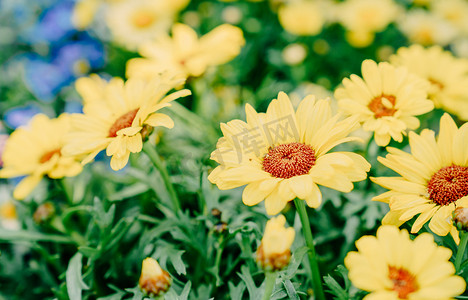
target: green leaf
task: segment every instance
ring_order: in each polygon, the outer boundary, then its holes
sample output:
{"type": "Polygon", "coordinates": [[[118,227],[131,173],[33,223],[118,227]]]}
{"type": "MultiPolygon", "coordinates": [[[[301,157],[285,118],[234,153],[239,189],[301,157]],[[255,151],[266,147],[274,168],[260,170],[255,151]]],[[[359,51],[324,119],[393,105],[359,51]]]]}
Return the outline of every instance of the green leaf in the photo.
{"type": "Polygon", "coordinates": [[[244,283],[245,282],[240,282],[236,287],[232,282],[228,282],[229,291],[230,295],[230,299],[235,300],[242,300],[243,298],[243,296],[246,286],[244,283]]]}
{"type": "Polygon", "coordinates": [[[190,292],[191,288],[192,285],[190,281],[188,281],[184,287],[184,288],[179,297],[179,300],[187,300],[190,292]]]}
{"type": "Polygon", "coordinates": [[[289,279],[284,281],[283,280],[283,284],[289,297],[289,299],[296,300],[300,300],[300,299],[291,281],[289,279]]]}
{"type": "Polygon", "coordinates": [[[185,251],[183,250],[179,250],[181,251],[175,251],[169,252],[169,257],[175,269],[178,274],[179,275],[183,274],[184,276],[186,273],[186,267],[182,259],[182,256],[185,251]]]}
{"type": "Polygon", "coordinates": [[[23,241],[27,241],[31,242],[40,241],[60,243],[75,243],[68,237],[57,235],[45,234],[38,232],[22,230],[8,230],[0,228],[0,241],[13,242],[23,241]]]}
{"type": "Polygon", "coordinates": [[[99,254],[101,252],[98,249],[86,246],[80,246],[82,247],[78,247],[78,251],[84,255],[86,257],[91,258],[99,254]]]}
{"type": "Polygon", "coordinates": [[[345,289],[343,289],[340,285],[331,275],[328,275],[324,277],[324,281],[327,286],[329,289],[332,295],[334,295],[336,300],[346,300],[349,298],[347,293],[345,289]]]}
{"type": "Polygon", "coordinates": [[[309,249],[307,246],[303,246],[296,249],[295,249],[293,253],[289,264],[285,272],[284,277],[284,278],[289,279],[293,278],[295,275],[304,257],[307,253],[309,249]]]}
{"type": "Polygon", "coordinates": [[[141,183],[136,183],[126,187],[119,191],[109,196],[108,199],[111,201],[118,201],[136,196],[142,194],[150,189],[151,188],[147,185],[149,184],[141,183]]]}
{"type": "Polygon", "coordinates": [[[88,290],[89,288],[84,282],[82,278],[82,254],[78,251],[70,260],[66,273],[66,278],[67,290],[70,300],[81,300],[82,296],[82,290],[88,290]]]}
{"type": "Polygon", "coordinates": [[[241,268],[241,273],[238,273],[238,275],[244,282],[246,286],[250,296],[250,299],[256,299],[262,295],[262,293],[261,289],[256,286],[253,279],[249,269],[247,266],[243,265],[241,268]]]}

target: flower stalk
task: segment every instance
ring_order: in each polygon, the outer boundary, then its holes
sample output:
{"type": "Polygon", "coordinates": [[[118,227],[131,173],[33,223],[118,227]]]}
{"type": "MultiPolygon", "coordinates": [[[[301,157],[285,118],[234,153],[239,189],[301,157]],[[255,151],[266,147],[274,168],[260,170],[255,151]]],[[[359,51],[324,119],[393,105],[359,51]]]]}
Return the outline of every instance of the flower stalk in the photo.
{"type": "Polygon", "coordinates": [[[262,300],[269,300],[274,289],[275,283],[276,283],[277,273],[276,271],[266,271],[265,274],[265,289],[264,294],[262,298],[262,300]]]}
{"type": "Polygon", "coordinates": [[[461,231],[460,244],[459,244],[455,260],[455,267],[457,272],[461,271],[460,270],[460,267],[462,263],[466,248],[468,241],[468,232],[464,231],[461,231]]]}
{"type": "Polygon", "coordinates": [[[151,160],[153,164],[160,173],[170,197],[173,207],[175,213],[181,210],[180,202],[178,198],[177,194],[171,181],[168,173],[156,150],[155,146],[148,143],[144,143],[143,150],[151,160]]]}
{"type": "Polygon", "coordinates": [[[325,300],[325,296],[323,290],[321,279],[320,271],[318,266],[312,233],[309,220],[304,201],[297,198],[294,201],[294,202],[302,224],[302,229],[306,243],[307,247],[309,248],[308,255],[309,262],[312,275],[312,281],[314,293],[317,300],[325,300]]]}

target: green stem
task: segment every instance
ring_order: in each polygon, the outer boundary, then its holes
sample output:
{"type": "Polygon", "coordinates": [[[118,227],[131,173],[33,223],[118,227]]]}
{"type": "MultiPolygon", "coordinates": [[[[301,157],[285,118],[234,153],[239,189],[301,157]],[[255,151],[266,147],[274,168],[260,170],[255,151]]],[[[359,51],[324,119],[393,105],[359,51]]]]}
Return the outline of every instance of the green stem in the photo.
{"type": "Polygon", "coordinates": [[[323,290],[320,273],[317,261],[316,255],[311,228],[308,215],[306,209],[304,201],[296,198],[294,201],[297,211],[301,220],[304,237],[307,245],[309,249],[308,254],[309,262],[312,274],[312,279],[314,294],[317,300],[325,300],[325,296],[323,290]]]}
{"type": "Polygon", "coordinates": [[[461,236],[460,243],[458,247],[457,253],[455,261],[455,267],[458,273],[460,270],[459,271],[465,252],[465,251],[468,241],[468,233],[464,231],[461,231],[461,236]]]}
{"type": "Polygon", "coordinates": [[[74,202],[73,199],[73,193],[69,184],[68,183],[66,178],[62,178],[58,180],[60,185],[62,188],[65,196],[69,205],[72,206],[74,202]]]}
{"type": "Polygon", "coordinates": [[[276,281],[277,274],[276,272],[266,271],[265,274],[265,280],[266,282],[264,296],[263,294],[262,300],[269,300],[273,291],[276,281]]]}
{"type": "Polygon", "coordinates": [[[156,150],[155,146],[148,143],[144,143],[143,150],[148,156],[154,165],[160,173],[170,196],[174,210],[177,213],[181,209],[179,200],[169,176],[167,170],[163,164],[156,150]]]}

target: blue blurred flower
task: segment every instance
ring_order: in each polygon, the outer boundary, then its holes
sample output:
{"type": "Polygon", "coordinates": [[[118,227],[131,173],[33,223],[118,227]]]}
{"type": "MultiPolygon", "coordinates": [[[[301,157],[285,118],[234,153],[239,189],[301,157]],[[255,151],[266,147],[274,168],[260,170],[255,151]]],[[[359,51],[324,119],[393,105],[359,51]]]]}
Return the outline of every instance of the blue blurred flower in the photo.
{"type": "Polygon", "coordinates": [[[71,20],[74,6],[74,1],[66,0],[64,1],[58,1],[52,6],[43,11],[43,12],[39,17],[37,21],[32,27],[28,28],[23,35],[23,39],[25,42],[33,44],[38,43],[56,43],[70,38],[76,31],[72,24],[71,20]]]}
{"type": "Polygon", "coordinates": [[[4,121],[9,128],[15,129],[20,126],[26,125],[33,116],[37,114],[43,112],[38,106],[30,104],[32,105],[27,105],[22,107],[18,107],[12,108],[6,111],[4,115],[4,121]]]}
{"type": "Polygon", "coordinates": [[[34,54],[27,55],[24,63],[25,75],[24,79],[31,92],[39,99],[47,102],[53,100],[63,87],[68,85],[76,80],[76,78],[87,74],[90,70],[102,67],[105,62],[105,52],[102,44],[88,36],[84,36],[81,40],[73,41],[54,47],[49,58],[44,58],[34,54]]]}

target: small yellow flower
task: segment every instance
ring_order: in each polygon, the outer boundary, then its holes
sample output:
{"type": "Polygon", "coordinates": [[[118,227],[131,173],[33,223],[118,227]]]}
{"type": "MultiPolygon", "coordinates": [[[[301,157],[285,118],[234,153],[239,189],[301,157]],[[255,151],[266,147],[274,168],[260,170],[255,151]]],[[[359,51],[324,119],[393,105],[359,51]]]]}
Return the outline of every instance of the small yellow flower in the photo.
{"type": "Polygon", "coordinates": [[[434,46],[429,48],[425,48],[419,45],[413,45],[407,48],[405,47],[399,49],[396,54],[390,58],[391,63],[397,66],[404,66],[412,73],[429,81],[431,85],[429,92],[429,97],[434,103],[436,107],[440,107],[464,120],[468,120],[468,60],[454,57],[449,51],[445,51],[439,46],[434,46]]]}
{"type": "Polygon", "coordinates": [[[287,203],[297,197],[305,200],[310,207],[316,208],[321,204],[322,196],[318,184],[344,192],[350,192],[353,188],[353,182],[365,179],[370,166],[364,158],[354,153],[346,152],[328,153],[331,149],[340,144],[357,139],[346,136],[358,127],[356,118],[349,118],[339,121],[340,115],[332,115],[329,100],[316,100],[313,95],[306,96],[295,112],[288,96],[280,91],[278,98],[271,102],[266,113],[257,113],[250,105],[246,106],[247,123],[237,119],[221,125],[224,136],[219,139],[216,150],[212,153],[211,158],[221,164],[211,172],[208,179],[217,185],[219,189],[226,190],[246,185],[242,198],[245,205],[253,206],[264,200],[267,213],[273,215],[279,213],[287,203]]]}
{"type": "Polygon", "coordinates": [[[381,223],[399,226],[419,214],[412,227],[411,232],[416,234],[428,220],[430,229],[437,235],[444,236],[450,232],[458,243],[458,233],[452,223],[452,214],[456,207],[468,207],[468,122],[458,129],[455,123],[448,114],[444,114],[440,122],[440,130],[437,140],[433,131],[426,129],[419,135],[413,132],[409,133],[409,142],[411,149],[411,154],[395,148],[387,147],[389,153],[385,158],[379,157],[379,162],[401,175],[400,177],[384,177],[370,178],[376,183],[390,190],[383,194],[372,199],[390,204],[390,210],[384,218],[381,223]]]}
{"type": "Polygon", "coordinates": [[[465,0],[446,0],[444,1],[433,1],[431,5],[431,10],[435,14],[448,21],[453,27],[457,29],[459,35],[464,35],[468,34],[468,2],[465,0]]]}
{"type": "Polygon", "coordinates": [[[131,50],[137,50],[139,46],[154,39],[159,35],[165,35],[170,28],[179,9],[188,3],[188,1],[178,1],[172,0],[168,1],[140,0],[127,0],[123,1],[118,1],[109,5],[106,14],[106,18],[107,24],[113,35],[115,41],[131,50]]]}
{"type": "Polygon", "coordinates": [[[130,153],[140,152],[142,148],[142,143],[148,131],[157,126],[172,128],[174,124],[170,117],[157,111],[168,106],[172,100],[189,95],[190,91],[185,89],[166,95],[172,89],[184,83],[184,79],[175,77],[168,74],[160,74],[149,82],[142,79],[130,79],[125,84],[121,78],[114,78],[108,83],[103,82],[99,77],[82,78],[77,81],[77,89],[84,99],[83,114],[72,114],[72,129],[67,138],[67,145],[63,148],[64,153],[75,155],[85,155],[83,164],[90,162],[99,152],[105,149],[108,156],[112,156],[110,164],[113,170],[120,170],[127,164],[130,153]]]}
{"type": "Polygon", "coordinates": [[[73,10],[72,21],[73,24],[77,29],[82,30],[89,26],[92,23],[96,13],[102,1],[98,0],[81,0],[76,2],[73,10]]]}
{"type": "Polygon", "coordinates": [[[426,299],[449,300],[465,291],[466,283],[461,277],[454,275],[455,269],[453,265],[449,260],[453,253],[449,249],[439,246],[435,243],[432,234],[424,233],[411,240],[406,230],[401,231],[395,226],[381,226],[377,232],[377,236],[364,236],[356,242],[357,251],[349,252],[345,259],[345,265],[349,270],[349,278],[355,286],[363,290],[371,292],[363,300],[380,299],[396,300],[401,299],[426,299]]]}
{"type": "Polygon", "coordinates": [[[154,296],[159,296],[165,293],[170,287],[172,280],[168,272],[162,269],[159,264],[155,259],[149,257],[144,259],[142,263],[142,268],[141,275],[139,281],[139,286],[146,294],[154,296]]]}
{"type": "Polygon", "coordinates": [[[128,78],[137,77],[150,78],[163,70],[168,70],[179,73],[185,74],[186,77],[192,76],[197,77],[202,75],[209,66],[214,66],[223,64],[228,62],[238,55],[245,42],[241,29],[237,27],[227,24],[220,25],[205,35],[199,38],[194,30],[187,25],[178,23],[172,27],[172,38],[167,35],[160,36],[153,41],[145,44],[140,47],[139,52],[144,58],[135,58],[128,61],[127,66],[127,74],[128,78]]]}
{"type": "Polygon", "coordinates": [[[0,201],[0,228],[4,228],[10,230],[16,230],[20,229],[21,225],[18,219],[17,218],[16,208],[13,200],[9,200],[2,203],[0,201]]]}
{"type": "Polygon", "coordinates": [[[325,21],[321,6],[314,1],[301,1],[290,2],[285,4],[279,8],[278,15],[280,23],[285,30],[296,35],[316,35],[320,33],[325,21]]]}
{"type": "Polygon", "coordinates": [[[355,115],[363,124],[364,131],[374,131],[375,141],[380,146],[386,146],[392,138],[400,143],[407,129],[415,129],[419,127],[419,121],[415,116],[423,114],[433,110],[434,104],[426,97],[429,86],[428,82],[408,72],[407,68],[397,68],[385,62],[378,64],[371,60],[365,60],[362,65],[362,79],[356,75],[351,75],[350,79],[346,78],[342,81],[344,86],[335,90],[335,96],[338,101],[339,108],[347,115],[355,115]]]}
{"type": "Polygon", "coordinates": [[[285,228],[286,220],[282,214],[269,220],[266,225],[264,234],[260,245],[257,251],[256,256],[257,261],[265,270],[280,270],[288,265],[291,254],[290,248],[294,240],[295,234],[294,227],[285,228]]]}
{"type": "Polygon", "coordinates": [[[50,119],[45,115],[39,114],[34,116],[29,125],[15,130],[7,141],[2,157],[4,165],[0,172],[0,178],[8,178],[22,176],[26,176],[16,187],[13,194],[14,198],[21,200],[28,196],[45,175],[55,179],[67,176],[75,176],[82,171],[82,167],[77,156],[65,156],[63,153],[63,148],[65,144],[65,136],[68,132],[70,128],[70,115],[64,114],[55,119],[50,119]]]}
{"type": "Polygon", "coordinates": [[[425,46],[437,44],[444,46],[452,42],[457,35],[457,30],[447,21],[432,13],[422,9],[412,9],[406,13],[402,19],[398,21],[398,26],[401,32],[408,38],[411,43],[424,45],[425,46]]]}
{"type": "Polygon", "coordinates": [[[0,206],[0,218],[2,219],[6,219],[8,220],[17,218],[16,209],[14,204],[13,201],[6,201],[8,202],[1,203],[0,206]]]}
{"type": "Polygon", "coordinates": [[[396,19],[401,12],[401,8],[392,0],[382,0],[378,1],[370,0],[349,0],[343,2],[337,6],[337,19],[347,31],[346,37],[349,43],[356,47],[364,47],[369,45],[373,42],[375,33],[383,31],[386,27],[396,19]]]}

